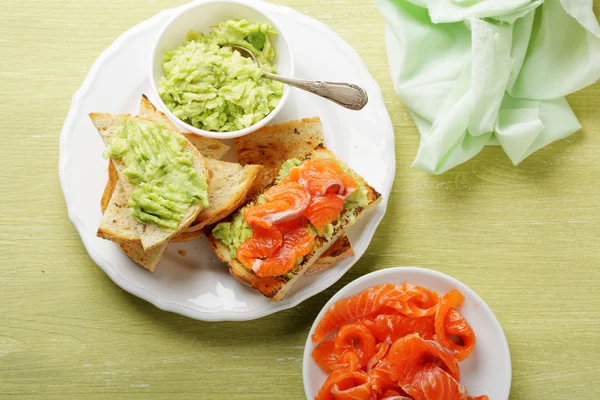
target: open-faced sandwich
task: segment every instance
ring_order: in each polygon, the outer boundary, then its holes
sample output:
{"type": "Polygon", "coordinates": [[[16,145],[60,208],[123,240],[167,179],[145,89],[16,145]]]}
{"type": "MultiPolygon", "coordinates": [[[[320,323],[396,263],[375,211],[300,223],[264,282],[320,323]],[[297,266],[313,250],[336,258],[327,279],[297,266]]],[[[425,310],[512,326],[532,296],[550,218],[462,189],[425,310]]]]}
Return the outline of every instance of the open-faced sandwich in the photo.
{"type": "Polygon", "coordinates": [[[94,113],[89,115],[106,145],[105,155],[109,158],[109,178],[101,200],[103,215],[97,234],[101,237],[118,243],[124,252],[136,262],[151,271],[155,270],[169,241],[185,241],[194,239],[203,234],[201,230],[227,216],[245,202],[255,180],[262,167],[255,165],[242,165],[218,160],[229,148],[217,140],[179,132],[164,114],[157,111],[147,98],[143,96],[138,116],[94,113]]]}
{"type": "MultiPolygon", "coordinates": [[[[278,165],[276,178],[272,178],[272,168],[266,167],[257,181],[258,188],[265,183],[267,177],[274,179],[251,200],[227,219],[213,227],[208,239],[219,258],[228,264],[232,275],[242,282],[251,286],[273,300],[281,300],[297,280],[318,261],[322,255],[342,238],[352,225],[380,200],[380,195],[358,175],[326,148],[318,138],[313,141],[300,139],[292,135],[272,146],[255,143],[273,140],[274,131],[283,127],[274,126],[239,139],[237,143],[238,157],[242,163],[255,150],[264,157],[274,159],[299,151],[299,147],[306,148],[302,143],[317,144],[307,155],[288,159],[278,165]],[[267,156],[268,152],[277,156],[267,156]]],[[[341,242],[342,252],[349,247],[347,240],[341,242]]],[[[320,130],[320,123],[317,119],[312,121],[320,130]]],[[[299,123],[310,123],[309,119],[299,123]]],[[[291,123],[283,130],[288,131],[291,123]]]]}
{"type": "MultiPolygon", "coordinates": [[[[263,167],[253,185],[251,195],[255,196],[273,182],[279,175],[281,166],[288,160],[295,158],[301,160],[305,158],[316,148],[324,143],[324,137],[319,116],[295,121],[291,121],[265,127],[251,134],[236,139],[236,149],[238,160],[242,165],[261,164],[263,167]]],[[[352,246],[347,236],[343,235],[314,263],[303,273],[308,275],[334,267],[342,260],[355,255],[352,246]]]]}

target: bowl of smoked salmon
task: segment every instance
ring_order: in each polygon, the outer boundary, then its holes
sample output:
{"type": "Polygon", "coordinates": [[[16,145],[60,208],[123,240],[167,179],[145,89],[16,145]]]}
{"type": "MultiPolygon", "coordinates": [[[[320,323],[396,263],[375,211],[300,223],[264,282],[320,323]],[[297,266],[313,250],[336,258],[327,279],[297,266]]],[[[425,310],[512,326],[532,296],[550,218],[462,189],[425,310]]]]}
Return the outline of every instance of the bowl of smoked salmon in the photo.
{"type": "Polygon", "coordinates": [[[314,322],[306,343],[303,362],[303,379],[307,399],[324,400],[347,398],[358,399],[390,399],[501,400],[508,399],[511,383],[511,364],[509,348],[503,330],[490,308],[476,293],[458,280],[437,271],[413,267],[397,267],[374,272],[357,279],[339,291],[323,308],[314,322]]]}

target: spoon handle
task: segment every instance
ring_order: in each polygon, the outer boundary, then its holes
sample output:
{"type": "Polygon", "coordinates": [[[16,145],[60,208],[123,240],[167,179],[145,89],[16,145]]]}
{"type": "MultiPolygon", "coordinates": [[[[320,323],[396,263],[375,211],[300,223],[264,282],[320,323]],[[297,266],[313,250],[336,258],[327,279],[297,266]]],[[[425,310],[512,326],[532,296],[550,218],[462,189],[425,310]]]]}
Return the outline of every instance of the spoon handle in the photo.
{"type": "Polygon", "coordinates": [[[264,72],[264,76],[269,79],[278,81],[315,94],[332,101],[346,108],[353,110],[361,110],[367,104],[368,100],[367,92],[361,87],[355,84],[317,81],[306,80],[286,77],[264,72]]]}

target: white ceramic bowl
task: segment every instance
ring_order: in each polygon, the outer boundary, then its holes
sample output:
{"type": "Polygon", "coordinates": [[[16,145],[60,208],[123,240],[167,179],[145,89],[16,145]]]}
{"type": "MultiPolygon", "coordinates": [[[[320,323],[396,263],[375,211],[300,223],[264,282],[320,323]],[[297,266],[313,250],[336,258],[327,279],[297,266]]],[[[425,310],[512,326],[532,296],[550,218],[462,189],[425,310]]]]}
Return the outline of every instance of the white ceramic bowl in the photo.
{"type": "Polygon", "coordinates": [[[159,106],[178,127],[202,136],[220,139],[229,139],[244,136],[264,126],[271,121],[283,107],[289,97],[290,87],[285,84],[283,96],[275,109],[259,122],[245,129],[227,132],[220,132],[208,131],[196,128],[177,118],[166,106],[158,94],[158,81],[164,76],[163,63],[163,55],[165,50],[171,50],[184,43],[187,33],[192,29],[206,34],[210,31],[209,27],[230,19],[245,19],[251,22],[267,22],[273,25],[278,32],[278,36],[272,40],[276,53],[275,63],[279,74],[290,77],[294,76],[294,61],[292,51],[285,37],[284,31],[262,9],[262,1],[240,0],[208,0],[199,2],[194,2],[180,8],[161,30],[153,47],[151,56],[150,81],[155,99],[159,106]]]}
{"type": "Polygon", "coordinates": [[[380,284],[410,282],[432,289],[440,294],[444,294],[453,289],[459,289],[466,299],[459,310],[474,330],[477,341],[475,349],[465,362],[460,363],[461,383],[465,385],[471,396],[487,394],[491,400],[505,400],[509,397],[512,371],[509,347],[503,331],[497,319],[486,303],[472,290],[461,282],[443,273],[428,269],[413,267],[396,267],[370,273],[350,283],[333,296],[320,312],[312,326],[307,339],[303,359],[303,382],[307,399],[313,399],[325,381],[326,375],[314,361],[311,356],[316,345],[310,340],[315,327],[328,309],[339,300],[356,294],[372,286],[380,284]]]}

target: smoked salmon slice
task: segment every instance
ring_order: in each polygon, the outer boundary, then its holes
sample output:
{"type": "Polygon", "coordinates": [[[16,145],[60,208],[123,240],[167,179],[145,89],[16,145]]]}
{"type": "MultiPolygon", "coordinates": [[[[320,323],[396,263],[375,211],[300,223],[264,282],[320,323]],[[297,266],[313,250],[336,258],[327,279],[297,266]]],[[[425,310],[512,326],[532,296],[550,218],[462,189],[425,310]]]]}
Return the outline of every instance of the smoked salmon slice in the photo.
{"type": "Polygon", "coordinates": [[[403,389],[416,400],[467,400],[468,393],[465,387],[449,374],[445,371],[433,363],[429,363],[420,370],[410,385],[403,389]]]}
{"type": "Polygon", "coordinates": [[[357,189],[357,185],[354,179],[344,171],[338,163],[329,159],[309,159],[304,161],[298,172],[293,173],[298,176],[298,182],[304,185],[308,190],[312,196],[323,196],[329,193],[337,194],[345,198],[357,189]]]}
{"type": "Polygon", "coordinates": [[[269,229],[275,224],[281,223],[299,218],[310,203],[310,195],[307,191],[304,186],[296,182],[287,182],[273,186],[264,193],[265,203],[254,206],[244,208],[244,216],[248,224],[253,228],[257,226],[269,229]]]}
{"type": "Polygon", "coordinates": [[[332,306],[318,324],[312,336],[314,343],[322,340],[326,334],[345,323],[358,319],[371,316],[379,313],[383,310],[391,308],[408,317],[415,318],[429,316],[435,313],[440,300],[438,295],[434,292],[416,285],[404,283],[400,285],[389,284],[377,285],[349,298],[341,300],[332,306]]]}
{"type": "Polygon", "coordinates": [[[252,269],[257,262],[264,258],[272,256],[282,243],[283,240],[282,235],[277,229],[267,229],[258,227],[253,230],[253,235],[241,244],[236,251],[236,257],[247,269],[252,269]]]}
{"type": "Polygon", "coordinates": [[[435,321],[435,327],[436,341],[452,352],[459,361],[463,361],[473,352],[476,342],[476,337],[471,327],[461,314],[452,309],[461,305],[464,300],[464,296],[457,290],[452,290],[444,296],[436,312],[435,321]],[[450,339],[455,337],[455,340],[450,339]]]}
{"type": "Polygon", "coordinates": [[[366,370],[368,374],[386,355],[390,347],[390,345],[386,342],[381,342],[376,345],[376,352],[371,359],[367,362],[366,366],[366,370]]]}
{"type": "Polygon", "coordinates": [[[340,356],[349,350],[355,352],[358,357],[359,368],[366,367],[368,362],[376,353],[376,340],[370,330],[361,323],[353,323],[341,327],[334,340],[334,352],[340,356]]]}
{"type": "Polygon", "coordinates": [[[418,334],[413,334],[397,340],[391,347],[385,360],[392,365],[392,376],[404,390],[409,386],[423,367],[430,363],[434,363],[447,372],[458,381],[460,380],[460,373],[458,363],[456,359],[451,353],[436,342],[422,339],[418,334]]]}
{"type": "Polygon", "coordinates": [[[408,283],[403,283],[401,286],[404,295],[390,300],[387,305],[395,309],[402,314],[409,317],[414,318],[429,316],[434,314],[440,301],[439,295],[433,291],[423,287],[408,283]]]}
{"type": "Polygon", "coordinates": [[[374,334],[378,341],[382,342],[386,342],[390,344],[403,337],[414,333],[418,333],[423,338],[427,340],[433,339],[435,332],[433,317],[410,318],[403,315],[395,314],[381,314],[374,317],[365,318],[360,321],[374,334]]]}
{"type": "Polygon", "coordinates": [[[385,284],[372,287],[358,294],[348,298],[343,299],[335,303],[325,314],[316,327],[312,336],[313,342],[318,342],[324,338],[327,334],[344,324],[355,320],[375,314],[384,307],[387,301],[394,297],[402,294],[399,290],[398,286],[393,284],[385,284]]]}
{"type": "Polygon", "coordinates": [[[298,227],[284,235],[280,246],[267,258],[258,260],[253,264],[252,269],[257,276],[264,277],[278,276],[289,272],[296,264],[299,258],[304,256],[312,250],[314,245],[314,236],[306,227],[298,227]]]}
{"type": "Polygon", "coordinates": [[[315,349],[312,354],[312,356],[315,361],[321,368],[325,372],[330,373],[338,369],[347,369],[354,370],[359,368],[359,358],[354,349],[344,351],[341,355],[335,351],[335,345],[332,339],[320,343],[315,349]]]}
{"type": "Polygon", "coordinates": [[[391,389],[395,389],[399,386],[392,378],[391,366],[385,361],[380,361],[377,365],[368,372],[372,390],[377,393],[382,393],[387,390],[391,389]]]}
{"type": "Polygon", "coordinates": [[[303,214],[319,233],[323,233],[323,228],[338,218],[344,207],[344,199],[336,194],[326,194],[322,196],[312,198],[311,202],[306,209],[303,214]]]}
{"type": "Polygon", "coordinates": [[[322,387],[315,398],[315,400],[339,400],[350,399],[369,400],[371,392],[369,381],[369,377],[365,372],[360,370],[338,369],[329,375],[322,387]]]}
{"type": "Polygon", "coordinates": [[[330,373],[336,369],[338,369],[339,358],[334,352],[335,346],[333,340],[327,340],[323,341],[316,346],[311,355],[319,367],[326,373],[330,373]]]}

